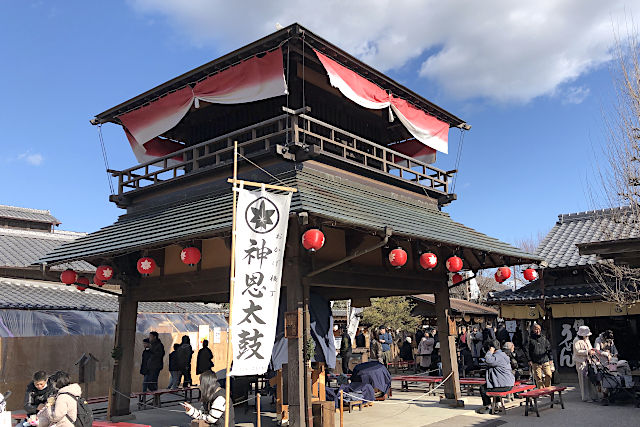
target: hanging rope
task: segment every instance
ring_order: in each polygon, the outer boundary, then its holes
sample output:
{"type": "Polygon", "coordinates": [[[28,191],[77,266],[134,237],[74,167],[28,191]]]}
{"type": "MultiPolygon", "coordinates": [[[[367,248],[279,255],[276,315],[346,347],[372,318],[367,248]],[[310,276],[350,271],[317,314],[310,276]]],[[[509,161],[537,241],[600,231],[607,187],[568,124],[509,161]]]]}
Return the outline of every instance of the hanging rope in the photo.
{"type": "Polygon", "coordinates": [[[242,158],[249,163],[266,174],[274,179],[284,186],[287,186],[287,184],[266,170],[261,167],[257,164],[249,159],[238,152],[238,156],[242,158]]]}
{"type": "Polygon", "coordinates": [[[98,124],[98,130],[99,140],[100,144],[107,177],[107,179],[111,195],[114,195],[114,189],[112,181],[109,172],[110,167],[109,167],[107,155],[101,128],[103,124],[98,124]]]}
{"type": "MultiPolygon", "coordinates": [[[[288,110],[290,108],[289,99],[290,89],[289,91],[290,85],[290,76],[289,78],[290,72],[290,42],[287,42],[287,69],[286,82],[287,86],[286,101],[286,106],[288,110]]],[[[286,146],[288,146],[290,142],[290,131],[286,132],[286,146]]],[[[288,117],[287,121],[288,123],[290,119],[288,117]]]]}
{"type": "MultiPolygon", "coordinates": [[[[306,107],[305,86],[305,34],[303,31],[302,36],[302,108],[306,107]]],[[[306,132],[303,132],[303,143],[306,143],[306,132]]],[[[305,126],[305,131],[306,129],[306,124],[305,126]]]]}
{"type": "MultiPolygon", "coordinates": [[[[457,155],[454,170],[458,171],[459,166],[464,143],[465,130],[461,129],[460,132],[460,137],[458,147],[457,155]]],[[[451,193],[454,193],[459,173],[457,171],[455,177],[454,175],[452,186],[451,193]]]]}

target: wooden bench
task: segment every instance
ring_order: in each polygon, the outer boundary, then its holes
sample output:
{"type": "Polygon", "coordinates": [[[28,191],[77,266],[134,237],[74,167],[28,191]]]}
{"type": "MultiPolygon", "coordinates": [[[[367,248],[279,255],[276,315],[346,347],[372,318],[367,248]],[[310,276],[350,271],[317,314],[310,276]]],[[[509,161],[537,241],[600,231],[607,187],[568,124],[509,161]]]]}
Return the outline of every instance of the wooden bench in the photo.
{"type": "Polygon", "coordinates": [[[119,422],[115,423],[107,421],[94,421],[92,425],[94,427],[151,427],[150,425],[138,424],[127,423],[123,422],[119,422]]]}
{"type": "Polygon", "coordinates": [[[534,389],[536,385],[523,384],[514,386],[511,390],[507,391],[497,392],[487,392],[487,396],[491,397],[492,401],[490,411],[491,414],[496,414],[497,412],[501,412],[506,413],[506,409],[503,402],[503,398],[508,397],[517,393],[522,393],[534,389]]]}
{"type": "Polygon", "coordinates": [[[389,368],[393,368],[395,373],[402,370],[403,371],[408,371],[411,369],[415,374],[417,371],[417,366],[415,361],[408,361],[396,360],[398,361],[393,361],[388,363],[387,367],[389,368]]]}
{"type": "Polygon", "coordinates": [[[562,409],[564,409],[564,405],[562,397],[562,393],[567,387],[557,387],[554,386],[550,387],[531,390],[519,395],[526,398],[525,409],[524,415],[528,416],[530,409],[534,409],[538,418],[539,416],[540,418],[538,402],[537,401],[539,397],[546,396],[550,396],[550,407],[553,408],[554,402],[554,394],[558,392],[559,402],[562,409]],[[531,401],[533,401],[533,405],[531,405],[531,401]]]}
{"type": "Polygon", "coordinates": [[[138,410],[145,409],[150,406],[155,407],[161,407],[163,403],[173,403],[186,401],[187,402],[192,402],[194,398],[194,391],[197,391],[197,395],[196,399],[200,399],[200,389],[196,386],[191,386],[191,387],[172,389],[166,389],[154,391],[142,392],[135,394],[138,398],[138,410]],[[178,398],[163,402],[161,397],[166,394],[176,395],[178,398]]]}
{"type": "MultiPolygon", "coordinates": [[[[392,381],[401,381],[401,391],[408,391],[408,386],[409,382],[420,382],[427,383],[429,387],[429,391],[433,390],[434,384],[440,383],[443,379],[443,377],[437,376],[409,376],[406,375],[402,376],[397,376],[392,378],[392,381]]],[[[486,380],[483,378],[470,378],[460,378],[460,385],[464,388],[472,395],[475,387],[478,387],[486,384],[486,380]]],[[[517,380],[516,385],[521,384],[517,380]]]]}

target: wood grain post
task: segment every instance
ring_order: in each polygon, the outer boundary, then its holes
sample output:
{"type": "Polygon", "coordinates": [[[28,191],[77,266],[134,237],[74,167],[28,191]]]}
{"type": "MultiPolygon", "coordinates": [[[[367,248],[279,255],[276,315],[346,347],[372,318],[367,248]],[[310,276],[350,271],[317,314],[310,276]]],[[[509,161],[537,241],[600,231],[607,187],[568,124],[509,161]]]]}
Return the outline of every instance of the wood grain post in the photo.
{"type": "Polygon", "coordinates": [[[257,393],[256,396],[256,400],[257,420],[257,427],[261,427],[261,397],[260,393],[257,393]]]}
{"type": "MultiPolygon", "coordinates": [[[[299,321],[297,338],[288,338],[288,392],[289,426],[305,427],[305,369],[303,354],[303,324],[299,321]]],[[[300,265],[302,261],[300,255],[301,251],[300,228],[297,215],[291,215],[289,220],[283,277],[287,293],[287,312],[298,312],[297,319],[302,319],[304,301],[301,269],[300,265]]]]}
{"type": "Polygon", "coordinates": [[[340,390],[340,398],[339,413],[340,423],[340,427],[343,427],[344,425],[344,415],[343,396],[343,390],[340,390]]]}
{"type": "Polygon", "coordinates": [[[138,303],[126,291],[127,287],[124,285],[122,294],[119,298],[119,303],[118,322],[116,328],[115,343],[114,347],[122,350],[121,358],[115,362],[114,367],[112,385],[112,396],[108,410],[108,417],[121,416],[130,414],[130,398],[132,382],[132,374],[134,362],[134,357],[137,313],[138,303]]]}
{"type": "Polygon", "coordinates": [[[443,378],[447,378],[451,373],[451,377],[446,381],[443,386],[445,398],[441,403],[445,403],[453,406],[464,406],[464,402],[461,399],[460,383],[455,342],[455,336],[456,332],[455,319],[451,316],[450,299],[448,287],[448,275],[444,274],[442,280],[435,289],[435,308],[437,319],[437,326],[440,345],[440,350],[443,378]]]}

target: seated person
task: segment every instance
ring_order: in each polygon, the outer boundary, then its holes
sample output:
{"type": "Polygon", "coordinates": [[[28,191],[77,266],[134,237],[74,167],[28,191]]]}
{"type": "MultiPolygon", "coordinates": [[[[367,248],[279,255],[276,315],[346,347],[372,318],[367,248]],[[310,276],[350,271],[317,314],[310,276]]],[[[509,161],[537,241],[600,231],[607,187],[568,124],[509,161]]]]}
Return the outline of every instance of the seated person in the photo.
{"type": "Polygon", "coordinates": [[[38,371],[33,376],[33,380],[28,385],[26,389],[24,401],[24,408],[28,417],[36,414],[45,407],[48,398],[55,395],[56,391],[54,385],[48,377],[45,371],[38,371]]]}
{"type": "Polygon", "coordinates": [[[486,385],[480,386],[480,392],[482,399],[483,406],[475,411],[481,414],[489,411],[491,403],[491,398],[487,396],[487,392],[497,392],[508,391],[512,389],[515,383],[515,378],[511,368],[511,363],[509,358],[500,348],[499,342],[495,340],[487,340],[483,345],[483,350],[485,353],[484,359],[486,367],[486,385]]]}
{"type": "MultiPolygon", "coordinates": [[[[78,402],[82,392],[80,385],[76,383],[71,383],[69,374],[63,371],[59,371],[54,374],[53,379],[57,391],[56,395],[49,398],[45,406],[45,410],[39,413],[38,420],[38,427],[75,427],[76,421],[80,421],[84,418],[79,419],[78,402]]],[[[77,424],[80,425],[88,425],[86,424],[77,424]]]]}
{"type": "MultiPolygon", "coordinates": [[[[204,371],[200,377],[200,401],[202,404],[202,410],[198,410],[188,403],[184,402],[182,404],[187,414],[194,420],[202,420],[212,426],[225,426],[225,416],[226,396],[225,389],[220,387],[216,374],[212,371],[204,371]]],[[[229,426],[235,425],[234,416],[233,402],[231,402],[229,416],[229,426]]]]}

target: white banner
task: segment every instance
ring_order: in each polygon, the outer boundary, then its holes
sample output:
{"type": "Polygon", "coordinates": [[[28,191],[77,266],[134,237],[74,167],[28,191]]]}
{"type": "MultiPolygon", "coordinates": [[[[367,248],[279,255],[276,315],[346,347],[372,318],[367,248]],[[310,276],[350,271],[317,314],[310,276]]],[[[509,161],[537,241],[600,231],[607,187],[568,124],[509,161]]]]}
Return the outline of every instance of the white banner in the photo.
{"type": "Polygon", "coordinates": [[[232,376],[257,375],[265,373],[269,364],[274,343],[280,292],[281,279],[291,197],[291,193],[284,195],[274,194],[261,190],[252,192],[238,188],[239,193],[236,218],[235,282],[234,287],[231,328],[233,355],[232,376]]]}

